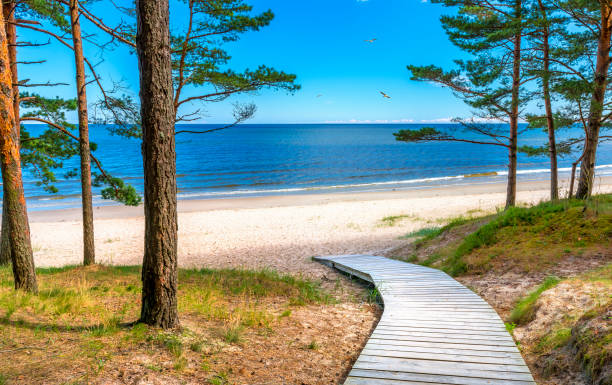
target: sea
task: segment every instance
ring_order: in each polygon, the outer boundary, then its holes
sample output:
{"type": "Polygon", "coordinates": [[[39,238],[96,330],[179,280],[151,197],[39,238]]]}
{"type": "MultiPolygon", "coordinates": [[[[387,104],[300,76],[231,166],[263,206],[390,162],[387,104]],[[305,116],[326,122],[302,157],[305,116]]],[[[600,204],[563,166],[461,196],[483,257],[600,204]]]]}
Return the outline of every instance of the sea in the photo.
{"type": "MultiPolygon", "coordinates": [[[[507,177],[508,154],[505,147],[451,142],[419,143],[405,143],[396,141],[393,133],[403,129],[417,129],[424,124],[245,124],[224,130],[205,134],[180,134],[176,136],[178,199],[226,199],[272,195],[331,193],[425,189],[438,186],[458,186],[467,184],[504,182],[507,177]]],[[[90,139],[97,144],[96,155],[108,173],[123,179],[143,193],[143,169],[140,140],[111,135],[106,125],[92,125],[90,129],[90,139]]],[[[24,187],[29,210],[44,210],[80,207],[80,185],[78,176],[65,178],[67,172],[79,166],[79,160],[75,158],[64,161],[62,169],[56,171],[58,193],[46,193],[32,170],[24,169],[24,187]]],[[[518,181],[549,179],[548,156],[532,157],[519,154],[518,181]]],[[[603,142],[598,152],[598,176],[612,175],[612,144],[603,142]]],[[[540,130],[529,130],[520,137],[519,145],[540,145],[546,142],[546,133],[540,130]]],[[[569,175],[576,154],[559,161],[561,177],[569,175]]],[[[99,188],[94,188],[94,206],[115,205],[119,203],[102,199],[99,188]]],[[[462,130],[457,124],[426,124],[443,131],[462,130]]],[[[570,130],[559,134],[562,139],[579,134],[577,130],[570,130]]],[[[214,125],[190,125],[189,129],[208,129],[218,127],[214,125]]],[[[34,135],[44,127],[30,124],[29,129],[34,135]]]]}

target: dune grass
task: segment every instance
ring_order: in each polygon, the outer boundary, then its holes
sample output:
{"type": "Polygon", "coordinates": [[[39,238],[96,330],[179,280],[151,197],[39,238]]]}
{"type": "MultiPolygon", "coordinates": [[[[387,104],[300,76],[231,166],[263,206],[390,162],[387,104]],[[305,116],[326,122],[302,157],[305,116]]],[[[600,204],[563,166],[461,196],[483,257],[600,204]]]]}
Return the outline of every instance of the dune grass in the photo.
{"type": "Polygon", "coordinates": [[[523,325],[533,320],[535,314],[537,301],[543,292],[557,285],[561,281],[558,277],[550,276],[545,279],[536,289],[532,291],[526,296],[517,302],[509,318],[509,321],[518,325],[523,325]]]}
{"type": "MultiPolygon", "coordinates": [[[[47,379],[48,373],[82,372],[78,380],[69,383],[85,383],[102,371],[107,362],[123,359],[125,351],[137,351],[154,356],[167,355],[170,365],[147,364],[151,370],[183,372],[194,354],[205,354],[209,357],[219,344],[241,344],[245,331],[252,330],[260,334],[271,333],[278,321],[291,316],[291,308],[312,304],[330,304],[335,302],[334,297],[323,290],[314,282],[268,270],[252,271],[231,269],[219,270],[201,269],[179,270],[178,304],[183,326],[180,330],[164,331],[133,322],[138,319],[141,293],[140,266],[105,266],[97,265],[86,267],[69,266],[60,268],[37,269],[40,290],[38,295],[13,291],[12,273],[8,267],[0,267],[0,353],[30,351],[33,355],[18,365],[0,368],[0,384],[18,382],[17,377],[26,375],[34,383],[47,379]],[[190,324],[197,325],[191,330],[190,324]]],[[[211,373],[209,384],[228,376],[211,373]]]]}
{"type": "Polygon", "coordinates": [[[442,261],[441,267],[450,274],[455,276],[467,273],[482,273],[500,264],[509,267],[516,267],[527,271],[540,270],[554,263],[567,254],[580,254],[593,247],[609,247],[612,233],[612,195],[598,195],[588,201],[574,200],[565,200],[557,202],[547,202],[531,207],[514,207],[499,213],[490,221],[474,232],[466,235],[449,256],[442,261]]]}

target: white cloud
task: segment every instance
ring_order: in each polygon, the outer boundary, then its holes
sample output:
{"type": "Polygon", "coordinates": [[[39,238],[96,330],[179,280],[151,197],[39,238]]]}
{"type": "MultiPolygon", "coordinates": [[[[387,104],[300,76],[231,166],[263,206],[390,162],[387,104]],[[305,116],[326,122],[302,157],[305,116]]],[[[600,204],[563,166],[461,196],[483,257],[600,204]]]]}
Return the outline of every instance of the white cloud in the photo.
{"type": "Polygon", "coordinates": [[[414,119],[393,119],[395,120],[381,119],[372,120],[368,119],[364,120],[356,119],[351,119],[347,120],[330,120],[322,122],[328,124],[386,124],[409,123],[414,123],[414,119]]]}

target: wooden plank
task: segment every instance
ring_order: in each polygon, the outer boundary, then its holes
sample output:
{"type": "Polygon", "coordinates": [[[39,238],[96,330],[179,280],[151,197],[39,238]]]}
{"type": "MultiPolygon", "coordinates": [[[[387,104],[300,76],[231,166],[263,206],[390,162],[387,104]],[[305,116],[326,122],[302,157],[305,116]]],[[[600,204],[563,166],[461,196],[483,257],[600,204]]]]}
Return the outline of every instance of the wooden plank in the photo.
{"type": "Polygon", "coordinates": [[[473,330],[469,330],[457,328],[453,329],[428,328],[424,327],[418,328],[411,328],[403,325],[395,326],[383,326],[377,326],[376,330],[382,333],[404,335],[410,335],[413,333],[417,333],[426,335],[430,334],[437,335],[445,334],[452,335],[462,335],[468,337],[472,335],[478,336],[499,337],[510,338],[506,330],[493,331],[473,330]]]}
{"type": "Polygon", "coordinates": [[[411,319],[403,319],[398,322],[398,319],[389,320],[383,316],[378,323],[379,326],[392,327],[396,327],[417,328],[422,327],[439,328],[443,329],[447,328],[451,328],[467,330],[500,330],[506,332],[505,327],[498,322],[473,322],[469,320],[457,321],[447,320],[449,321],[438,321],[419,319],[415,318],[411,319]]]}
{"type": "Polygon", "coordinates": [[[349,375],[345,384],[418,385],[444,384],[455,385],[526,385],[535,383],[516,346],[497,313],[476,294],[441,271],[375,256],[359,255],[344,255],[331,257],[319,257],[314,259],[330,266],[373,283],[378,290],[384,303],[384,313],[349,375]]]}
{"type": "Polygon", "coordinates": [[[438,328],[426,326],[417,327],[404,325],[386,326],[388,325],[379,325],[376,327],[377,331],[393,332],[418,332],[434,334],[441,333],[459,334],[467,336],[471,335],[494,336],[508,336],[507,331],[500,328],[496,330],[469,329],[460,327],[454,328],[438,328]]]}
{"type": "Polygon", "coordinates": [[[400,342],[402,341],[425,342],[455,344],[486,345],[484,346],[505,346],[514,347],[515,343],[511,340],[493,340],[485,337],[477,338],[453,338],[449,336],[410,336],[392,335],[380,334],[376,330],[372,333],[371,338],[379,340],[391,340],[400,342]]]}
{"type": "Polygon", "coordinates": [[[365,349],[370,349],[378,351],[386,351],[384,350],[400,352],[430,353],[439,354],[457,354],[465,356],[500,358],[518,359],[522,360],[522,357],[518,351],[505,351],[471,350],[461,346],[450,348],[446,348],[430,346],[414,346],[381,344],[371,341],[366,344],[365,349]]]}
{"type": "Polygon", "coordinates": [[[436,352],[434,353],[408,351],[404,350],[392,350],[380,349],[366,348],[361,352],[361,356],[376,356],[381,357],[404,358],[430,360],[438,360],[452,362],[486,363],[489,364],[504,364],[523,365],[523,361],[521,357],[516,357],[514,358],[506,357],[477,356],[458,353],[449,354],[436,352]]]}
{"type": "Polygon", "coordinates": [[[355,384],[361,385],[366,384],[371,385],[375,384],[386,385],[401,385],[413,383],[425,383],[429,385],[435,384],[454,385],[532,385],[536,382],[528,381],[519,381],[504,379],[495,379],[468,377],[437,375],[414,373],[409,373],[389,371],[353,369],[344,385],[355,384]],[[389,380],[394,380],[397,382],[385,382],[389,380]],[[359,382],[353,382],[360,379],[364,379],[359,382]]]}
{"type": "Polygon", "coordinates": [[[372,337],[367,341],[377,344],[393,345],[402,346],[411,346],[430,347],[450,349],[460,349],[473,350],[486,351],[509,352],[516,352],[517,350],[516,346],[496,345],[490,345],[466,343],[460,344],[435,341],[398,340],[382,339],[372,337]]]}
{"type": "Polygon", "coordinates": [[[518,365],[513,366],[509,365],[482,364],[435,361],[394,358],[384,357],[360,356],[352,368],[365,369],[388,370],[410,373],[435,374],[454,376],[499,379],[510,379],[522,381],[527,381],[533,378],[526,366],[518,365]]]}

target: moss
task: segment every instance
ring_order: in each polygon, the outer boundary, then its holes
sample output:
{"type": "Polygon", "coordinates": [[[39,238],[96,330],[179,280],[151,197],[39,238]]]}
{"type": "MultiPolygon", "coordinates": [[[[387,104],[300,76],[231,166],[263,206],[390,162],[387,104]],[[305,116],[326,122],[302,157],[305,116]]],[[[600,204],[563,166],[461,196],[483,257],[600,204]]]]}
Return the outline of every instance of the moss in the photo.
{"type": "Polygon", "coordinates": [[[598,307],[581,318],[572,330],[572,343],[578,353],[577,358],[581,363],[586,373],[591,379],[593,384],[602,385],[608,385],[612,384],[612,301],[606,305],[598,307]]]}

